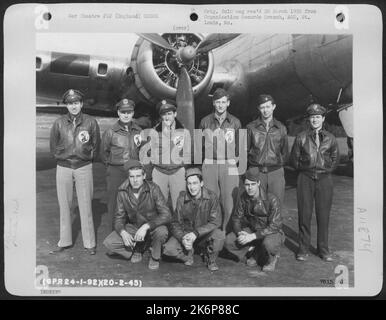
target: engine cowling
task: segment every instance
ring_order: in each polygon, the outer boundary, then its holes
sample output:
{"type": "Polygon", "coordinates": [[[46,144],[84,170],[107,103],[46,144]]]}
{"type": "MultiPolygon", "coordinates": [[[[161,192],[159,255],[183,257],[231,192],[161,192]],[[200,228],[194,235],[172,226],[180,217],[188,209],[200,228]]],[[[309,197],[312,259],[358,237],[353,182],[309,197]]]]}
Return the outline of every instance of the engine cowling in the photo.
{"type": "MultiPolygon", "coordinates": [[[[136,86],[143,96],[149,101],[154,103],[164,98],[175,99],[176,97],[179,69],[179,61],[180,57],[176,53],[152,44],[142,38],[139,38],[134,48],[131,60],[131,66],[134,72],[136,86]]],[[[195,97],[204,91],[209,86],[212,76],[214,68],[214,61],[212,52],[197,54],[187,66],[187,70],[192,83],[193,93],[195,97]]],[[[201,35],[193,34],[163,34],[162,37],[168,41],[172,46],[179,50],[182,46],[188,49],[182,50],[185,55],[189,55],[189,47],[196,47],[203,38],[201,35]]]]}

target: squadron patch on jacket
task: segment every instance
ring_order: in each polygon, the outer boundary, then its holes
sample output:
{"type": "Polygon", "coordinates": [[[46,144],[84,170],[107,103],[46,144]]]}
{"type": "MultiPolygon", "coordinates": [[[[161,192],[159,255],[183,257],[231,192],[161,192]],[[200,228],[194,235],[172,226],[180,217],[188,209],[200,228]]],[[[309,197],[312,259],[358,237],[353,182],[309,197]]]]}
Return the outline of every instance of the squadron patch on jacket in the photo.
{"type": "Polygon", "coordinates": [[[234,131],[232,130],[227,130],[225,134],[225,139],[227,143],[232,143],[234,139],[234,131]]]}
{"type": "Polygon", "coordinates": [[[178,135],[174,137],[173,140],[174,145],[178,147],[178,148],[182,148],[184,144],[184,137],[182,135],[178,135]]]}
{"type": "Polygon", "coordinates": [[[82,131],[78,134],[78,138],[82,144],[87,143],[90,139],[90,137],[88,131],[82,131]]]}
{"type": "Polygon", "coordinates": [[[135,145],[138,147],[141,145],[142,139],[140,134],[138,134],[134,135],[134,139],[133,137],[135,145]]]}

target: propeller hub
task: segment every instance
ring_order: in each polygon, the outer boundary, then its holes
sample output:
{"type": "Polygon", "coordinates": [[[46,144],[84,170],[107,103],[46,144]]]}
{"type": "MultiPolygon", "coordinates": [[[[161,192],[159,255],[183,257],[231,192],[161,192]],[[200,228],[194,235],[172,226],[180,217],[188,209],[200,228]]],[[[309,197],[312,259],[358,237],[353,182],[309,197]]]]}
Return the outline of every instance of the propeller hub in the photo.
{"type": "Polygon", "coordinates": [[[194,47],[190,46],[185,46],[187,47],[183,47],[179,50],[179,54],[178,54],[181,61],[181,62],[185,64],[190,62],[194,59],[196,55],[196,51],[194,47]]]}

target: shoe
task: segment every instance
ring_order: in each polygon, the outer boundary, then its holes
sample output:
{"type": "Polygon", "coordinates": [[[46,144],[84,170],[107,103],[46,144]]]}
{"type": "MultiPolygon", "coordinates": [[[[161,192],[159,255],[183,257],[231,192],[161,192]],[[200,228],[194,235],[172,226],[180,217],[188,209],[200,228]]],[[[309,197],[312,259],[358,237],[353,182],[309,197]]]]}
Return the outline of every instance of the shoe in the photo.
{"type": "Polygon", "coordinates": [[[210,271],[216,271],[220,269],[216,263],[217,254],[216,252],[212,252],[207,254],[207,266],[210,271]]]}
{"type": "Polygon", "coordinates": [[[154,259],[151,256],[149,260],[148,268],[152,270],[156,270],[159,269],[159,261],[154,259]]]}
{"type": "Polygon", "coordinates": [[[138,252],[134,252],[131,257],[131,262],[134,263],[138,263],[142,261],[142,254],[138,252]]]}
{"type": "Polygon", "coordinates": [[[106,253],[106,255],[110,257],[113,256],[118,255],[116,253],[110,250],[109,249],[106,253]]]}
{"type": "Polygon", "coordinates": [[[329,262],[333,262],[334,259],[333,258],[331,254],[323,254],[325,255],[320,255],[320,258],[324,261],[329,262]]]}
{"type": "Polygon", "coordinates": [[[300,253],[296,255],[296,260],[301,261],[306,261],[308,258],[308,254],[300,253]]]}
{"type": "Polygon", "coordinates": [[[183,263],[187,266],[192,266],[194,264],[194,260],[193,253],[194,255],[193,249],[189,251],[186,257],[188,259],[183,263]]]}
{"type": "Polygon", "coordinates": [[[207,266],[210,271],[215,271],[219,270],[219,268],[215,261],[210,261],[212,262],[209,262],[207,266]]]}
{"type": "Polygon", "coordinates": [[[263,265],[262,271],[267,272],[273,272],[275,269],[276,264],[278,260],[278,256],[276,255],[274,256],[270,256],[270,260],[269,263],[264,266],[263,265]]]}
{"type": "Polygon", "coordinates": [[[61,253],[67,249],[71,247],[69,246],[65,247],[57,247],[49,252],[49,254],[52,254],[53,255],[61,253]]]}
{"type": "Polygon", "coordinates": [[[97,254],[96,253],[96,247],[92,247],[94,248],[85,248],[85,250],[88,254],[93,255],[97,254]]]}
{"type": "Polygon", "coordinates": [[[256,261],[253,257],[251,257],[247,259],[246,263],[248,267],[253,267],[257,266],[257,262],[256,261]]]}

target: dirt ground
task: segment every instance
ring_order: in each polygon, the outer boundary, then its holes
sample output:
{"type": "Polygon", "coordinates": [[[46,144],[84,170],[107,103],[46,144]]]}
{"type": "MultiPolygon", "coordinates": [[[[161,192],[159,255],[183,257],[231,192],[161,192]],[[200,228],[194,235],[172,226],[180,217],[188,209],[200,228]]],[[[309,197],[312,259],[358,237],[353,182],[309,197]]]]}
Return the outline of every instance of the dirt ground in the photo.
{"type": "MultiPolygon", "coordinates": [[[[83,248],[78,208],[74,202],[73,231],[74,247],[57,255],[49,255],[49,251],[57,245],[59,231],[59,210],[56,193],[55,178],[55,162],[48,153],[48,132],[54,116],[49,116],[38,119],[37,129],[36,218],[37,227],[36,242],[36,265],[47,265],[51,278],[88,279],[141,280],[143,287],[303,287],[323,287],[334,286],[335,276],[334,270],[337,265],[345,265],[349,271],[349,285],[354,286],[353,191],[353,178],[348,175],[345,164],[340,165],[334,177],[334,197],[330,220],[330,248],[335,258],[333,263],[324,262],[315,255],[311,255],[308,261],[304,263],[296,261],[295,254],[297,246],[296,174],[290,171],[286,172],[286,190],[285,199],[284,230],[286,237],[276,271],[272,273],[257,272],[257,268],[252,268],[223,256],[218,259],[219,271],[210,273],[198,255],[194,255],[195,264],[190,267],[171,261],[161,261],[160,270],[152,271],[147,268],[148,256],[140,264],[134,264],[125,260],[108,257],[102,243],[110,231],[107,222],[107,209],[105,195],[105,167],[100,163],[94,164],[94,190],[93,209],[94,221],[97,237],[97,253],[93,256],[86,254],[83,248]]],[[[316,239],[316,222],[313,216],[312,229],[312,242],[315,251],[316,239]]],[[[100,122],[102,129],[112,121],[100,122]]],[[[339,144],[345,149],[344,138],[339,144]]]]}

